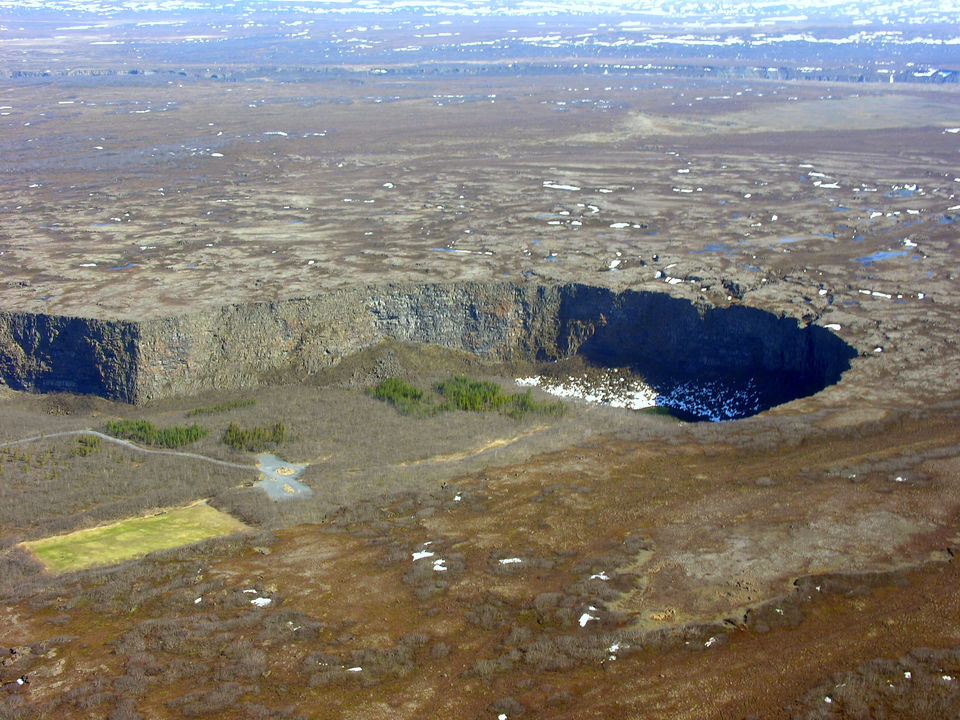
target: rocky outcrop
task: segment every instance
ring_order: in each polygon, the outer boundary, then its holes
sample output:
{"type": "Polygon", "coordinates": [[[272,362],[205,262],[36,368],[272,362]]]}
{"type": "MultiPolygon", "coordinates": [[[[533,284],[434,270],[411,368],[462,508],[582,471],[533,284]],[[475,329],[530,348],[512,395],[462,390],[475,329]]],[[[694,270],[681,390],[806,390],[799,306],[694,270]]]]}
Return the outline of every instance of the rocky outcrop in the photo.
{"type": "Polygon", "coordinates": [[[490,360],[521,358],[545,361],[581,354],[596,364],[630,366],[654,380],[675,381],[688,378],[755,379],[765,387],[766,406],[814,392],[838,380],[855,352],[829,331],[751,308],[698,306],[662,293],[612,290],[576,284],[560,286],[502,283],[448,283],[353,287],[303,299],[226,306],[214,311],[143,321],[139,323],[12,313],[0,315],[0,373],[7,384],[18,389],[88,393],[136,403],[218,389],[255,387],[276,378],[312,374],[386,338],[463,349],[490,360]]]}
{"type": "Polygon", "coordinates": [[[386,338],[467,350],[486,359],[504,359],[516,356],[554,358],[558,354],[542,347],[555,340],[559,289],[511,284],[458,283],[369,286],[344,289],[305,299],[226,306],[216,311],[152,320],[140,324],[140,355],[135,403],[218,388],[254,387],[279,376],[310,375],[386,338]]]}

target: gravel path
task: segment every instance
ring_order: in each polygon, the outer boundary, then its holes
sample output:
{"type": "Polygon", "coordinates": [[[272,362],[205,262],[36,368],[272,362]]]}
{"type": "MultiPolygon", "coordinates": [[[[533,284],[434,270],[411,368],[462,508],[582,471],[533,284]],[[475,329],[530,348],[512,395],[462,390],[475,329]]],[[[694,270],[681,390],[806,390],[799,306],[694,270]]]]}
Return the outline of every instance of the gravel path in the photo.
{"type": "Polygon", "coordinates": [[[52,438],[82,435],[93,435],[105,440],[121,445],[136,451],[148,454],[155,454],[176,456],[199,460],[227,467],[259,472],[258,467],[224,461],[193,453],[170,450],[147,449],[126,440],[121,439],[90,429],[66,431],[54,433],[38,435],[4,443],[0,443],[0,449],[25,443],[52,438]]]}

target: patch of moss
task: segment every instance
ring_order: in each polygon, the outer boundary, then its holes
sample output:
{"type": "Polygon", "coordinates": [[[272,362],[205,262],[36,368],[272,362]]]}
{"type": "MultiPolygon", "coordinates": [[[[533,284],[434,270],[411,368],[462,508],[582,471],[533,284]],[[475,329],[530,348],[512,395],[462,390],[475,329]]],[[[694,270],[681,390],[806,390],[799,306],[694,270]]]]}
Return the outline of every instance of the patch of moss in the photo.
{"type": "Polygon", "coordinates": [[[147,517],[135,518],[104,526],[82,530],[41,540],[23,543],[53,572],[63,572],[120,562],[158,550],[182,546],[210,538],[244,530],[247,526],[232,517],[205,504],[198,504],[147,517]]]}

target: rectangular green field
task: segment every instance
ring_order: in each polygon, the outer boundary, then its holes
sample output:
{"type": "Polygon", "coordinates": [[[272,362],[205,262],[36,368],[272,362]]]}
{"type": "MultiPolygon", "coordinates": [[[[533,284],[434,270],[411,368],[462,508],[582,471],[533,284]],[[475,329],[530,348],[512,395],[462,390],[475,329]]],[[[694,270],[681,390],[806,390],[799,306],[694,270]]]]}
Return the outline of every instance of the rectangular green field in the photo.
{"type": "Polygon", "coordinates": [[[122,562],[154,551],[179,547],[210,538],[241,532],[249,528],[242,522],[205,504],[197,504],[186,507],[168,510],[152,516],[134,518],[107,525],[23,543],[50,571],[57,573],[122,562]]]}

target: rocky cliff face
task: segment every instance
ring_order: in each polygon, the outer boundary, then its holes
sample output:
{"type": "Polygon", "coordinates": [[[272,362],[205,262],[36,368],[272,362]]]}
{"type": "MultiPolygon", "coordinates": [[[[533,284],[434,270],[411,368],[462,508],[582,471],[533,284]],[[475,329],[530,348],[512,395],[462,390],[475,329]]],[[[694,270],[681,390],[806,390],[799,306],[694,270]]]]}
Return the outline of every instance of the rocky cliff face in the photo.
{"type": "Polygon", "coordinates": [[[0,373],[7,384],[18,389],[82,392],[135,403],[217,389],[255,387],[281,375],[311,374],[385,338],[463,349],[494,361],[519,357],[546,361],[580,353],[597,364],[632,366],[649,377],[665,382],[693,378],[757,378],[768,387],[769,405],[821,389],[838,380],[854,352],[836,336],[819,327],[800,327],[795,320],[744,307],[720,308],[697,306],[661,293],[613,291],[584,285],[551,286],[503,283],[450,283],[355,287],[305,299],[226,306],[214,311],[134,323],[26,314],[0,314],[0,373]]]}
{"type": "Polygon", "coordinates": [[[213,313],[201,313],[140,323],[140,352],[135,403],[218,388],[254,387],[280,374],[310,374],[339,362],[342,358],[388,338],[414,343],[429,343],[469,351],[488,359],[505,359],[515,355],[557,357],[541,347],[555,339],[559,289],[507,284],[439,284],[368,286],[336,291],[307,299],[226,306],[213,313]]]}
{"type": "Polygon", "coordinates": [[[132,402],[136,395],[139,328],[135,323],[23,313],[0,313],[0,379],[15,389],[51,392],[55,391],[93,394],[132,402]]]}

